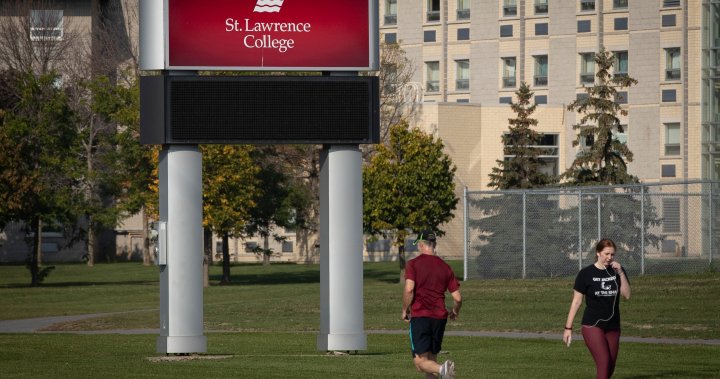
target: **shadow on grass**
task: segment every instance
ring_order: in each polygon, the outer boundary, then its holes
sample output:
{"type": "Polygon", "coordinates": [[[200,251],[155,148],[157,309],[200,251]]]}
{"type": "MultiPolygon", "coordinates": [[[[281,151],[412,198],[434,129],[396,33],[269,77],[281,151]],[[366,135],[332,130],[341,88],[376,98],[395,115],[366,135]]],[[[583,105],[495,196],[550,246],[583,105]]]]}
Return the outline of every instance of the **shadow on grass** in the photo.
{"type": "Polygon", "coordinates": [[[159,281],[136,280],[138,281],[87,281],[67,282],[47,283],[43,283],[34,287],[29,284],[19,283],[0,285],[0,288],[7,289],[32,288],[54,288],[77,287],[95,286],[112,285],[114,286],[119,285],[156,285],[159,281]]]}
{"type": "MultiPolygon", "coordinates": [[[[212,273],[209,278],[213,285],[258,285],[320,283],[320,268],[316,265],[311,268],[305,265],[290,264],[282,263],[275,263],[268,266],[264,266],[252,264],[233,265],[230,270],[231,276],[231,283],[220,284],[222,277],[221,273],[212,273]],[[249,268],[253,272],[247,272],[249,268]]],[[[365,265],[363,270],[364,280],[376,281],[384,283],[395,284],[399,283],[400,273],[400,269],[396,264],[371,267],[365,265]]]]}

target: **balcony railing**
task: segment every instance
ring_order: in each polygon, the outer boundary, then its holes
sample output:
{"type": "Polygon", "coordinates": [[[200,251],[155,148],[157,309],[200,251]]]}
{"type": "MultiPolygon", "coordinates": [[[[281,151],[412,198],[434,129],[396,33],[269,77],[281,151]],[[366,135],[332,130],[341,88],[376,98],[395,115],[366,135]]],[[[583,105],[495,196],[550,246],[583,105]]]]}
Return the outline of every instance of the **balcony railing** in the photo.
{"type": "Polygon", "coordinates": [[[503,87],[507,88],[508,87],[515,87],[516,85],[516,78],[514,77],[504,77],[502,78],[503,82],[503,87]]]}
{"type": "Polygon", "coordinates": [[[512,5],[508,6],[503,6],[503,15],[504,17],[508,17],[517,16],[517,6],[515,5],[512,5]]]}
{"type": "Polygon", "coordinates": [[[385,15],[384,18],[384,24],[387,25],[396,25],[397,23],[397,15],[385,15]]]}
{"type": "Polygon", "coordinates": [[[457,19],[459,20],[463,20],[470,19],[470,9],[458,9],[457,12],[457,19]]]}
{"type": "Polygon", "coordinates": [[[595,0],[581,0],[580,3],[581,11],[594,11],[595,9],[595,0]]]}
{"type": "Polygon", "coordinates": [[[548,12],[548,4],[535,4],[535,14],[547,14],[548,12]]]}
{"type": "Polygon", "coordinates": [[[426,82],[426,92],[439,92],[440,88],[439,81],[437,80],[430,80],[426,82]]]}
{"type": "Polygon", "coordinates": [[[436,22],[440,20],[440,11],[428,11],[427,14],[427,21],[430,22],[436,22]]]}
{"type": "Polygon", "coordinates": [[[535,76],[534,79],[534,85],[537,86],[547,86],[548,81],[548,77],[546,76],[535,76]]]}

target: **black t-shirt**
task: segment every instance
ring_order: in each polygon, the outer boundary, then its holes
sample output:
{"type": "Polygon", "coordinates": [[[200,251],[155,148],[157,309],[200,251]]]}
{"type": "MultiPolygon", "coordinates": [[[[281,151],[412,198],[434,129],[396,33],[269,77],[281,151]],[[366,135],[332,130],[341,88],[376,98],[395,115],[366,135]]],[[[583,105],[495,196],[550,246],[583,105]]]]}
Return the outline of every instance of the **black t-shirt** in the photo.
{"type": "Polygon", "coordinates": [[[620,277],[612,268],[604,269],[599,269],[594,265],[590,265],[580,270],[575,280],[574,289],[585,296],[586,307],[582,319],[582,325],[595,326],[605,329],[620,329],[619,291],[621,283],[620,277]]]}

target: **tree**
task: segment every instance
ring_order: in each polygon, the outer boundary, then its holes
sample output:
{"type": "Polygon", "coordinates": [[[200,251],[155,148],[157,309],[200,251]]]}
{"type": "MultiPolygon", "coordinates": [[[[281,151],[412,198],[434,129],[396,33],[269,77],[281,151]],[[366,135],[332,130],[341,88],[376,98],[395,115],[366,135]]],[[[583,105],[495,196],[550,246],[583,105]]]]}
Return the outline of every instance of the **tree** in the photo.
{"type": "Polygon", "coordinates": [[[610,71],[613,65],[614,55],[603,48],[595,55],[594,60],[598,67],[595,85],[585,88],[587,97],[577,99],[567,106],[567,110],[577,112],[582,114],[580,122],[572,126],[578,133],[576,138],[573,142],[573,146],[585,144],[590,146],[586,150],[579,152],[571,166],[562,176],[570,182],[576,185],[598,185],[637,183],[638,179],[627,172],[627,163],[632,161],[633,155],[626,145],[614,137],[614,132],[623,132],[618,115],[627,116],[627,111],[617,101],[618,89],[630,87],[638,81],[626,75],[612,75],[610,71]]]}
{"type": "Polygon", "coordinates": [[[221,284],[230,283],[229,237],[243,237],[246,224],[250,217],[250,211],[255,205],[255,200],[260,190],[256,177],[260,169],[252,161],[250,154],[253,148],[246,145],[201,145],[203,160],[203,201],[204,219],[203,224],[222,237],[223,270],[221,284]]]}
{"type": "Polygon", "coordinates": [[[405,241],[409,234],[428,228],[435,230],[439,236],[445,234],[439,227],[454,217],[453,213],[459,200],[454,193],[454,175],[456,168],[449,157],[443,151],[444,146],[441,140],[434,140],[432,136],[417,129],[410,129],[405,121],[391,127],[388,142],[378,146],[376,154],[363,168],[363,184],[364,208],[363,223],[364,231],[371,235],[381,235],[385,238],[394,237],[393,245],[398,246],[398,259],[402,275],[405,265],[405,241]]]}
{"type": "Polygon", "coordinates": [[[51,73],[37,77],[31,73],[14,73],[6,76],[8,88],[16,90],[9,104],[4,104],[2,127],[0,131],[0,169],[0,230],[10,221],[20,221],[25,224],[29,235],[33,236],[32,249],[28,257],[28,265],[31,275],[31,285],[35,286],[40,284],[51,268],[40,269],[42,222],[72,229],[77,225],[77,214],[80,201],[75,189],[82,172],[78,155],[79,148],[73,115],[64,92],[55,86],[55,74],[51,73]]]}
{"type": "Polygon", "coordinates": [[[62,73],[62,66],[77,57],[75,53],[82,44],[79,26],[73,17],[63,17],[63,13],[54,11],[53,1],[33,0],[3,1],[0,5],[0,14],[4,15],[0,24],[0,59],[6,68],[20,72],[33,72],[41,74],[46,74],[52,71],[62,73]]]}
{"type": "Polygon", "coordinates": [[[259,235],[263,241],[263,246],[256,249],[256,253],[261,254],[264,265],[270,265],[270,258],[274,252],[269,246],[269,239],[272,235],[277,242],[281,242],[285,239],[274,232],[275,228],[295,228],[297,210],[303,207],[309,199],[302,187],[296,184],[286,173],[293,171],[286,168],[278,153],[278,146],[267,146],[255,150],[254,160],[259,163],[261,168],[257,176],[258,185],[262,190],[258,192],[255,201],[255,206],[251,208],[248,222],[245,228],[247,235],[259,235]]]}
{"type": "MultiPolygon", "coordinates": [[[[520,241],[518,231],[526,231],[526,242],[531,246],[554,244],[560,252],[568,242],[561,236],[548,241],[547,234],[563,220],[556,202],[549,201],[547,195],[534,195],[517,191],[471,200],[471,206],[482,211],[482,217],[470,220],[469,225],[479,232],[478,240],[483,241],[477,260],[480,276],[494,277],[506,272],[523,273],[522,245],[520,241]]],[[[533,94],[524,81],[516,92],[517,102],[511,102],[510,106],[517,117],[509,119],[509,131],[501,137],[507,159],[497,160],[497,166],[492,169],[489,186],[499,190],[512,190],[541,188],[555,183],[558,179],[541,171],[543,163],[539,156],[545,153],[540,147],[543,135],[532,129],[539,121],[530,117],[537,107],[531,101],[533,94]]],[[[525,262],[526,274],[542,276],[563,274],[569,260],[559,255],[553,259],[529,255],[525,262]]]]}
{"type": "Polygon", "coordinates": [[[518,117],[509,119],[509,132],[502,136],[502,141],[504,148],[504,155],[511,158],[496,161],[497,165],[491,171],[489,186],[498,189],[520,189],[544,187],[557,181],[552,177],[540,170],[543,163],[539,156],[543,154],[543,150],[536,147],[541,143],[543,136],[531,128],[537,125],[538,121],[530,117],[536,109],[536,105],[530,103],[533,93],[524,81],[516,92],[517,102],[511,102],[511,108],[518,117]]]}
{"type": "Polygon", "coordinates": [[[382,42],[380,46],[380,68],[379,72],[380,98],[380,141],[386,141],[388,137],[391,126],[399,124],[403,120],[411,119],[417,107],[416,97],[420,94],[420,86],[414,86],[411,81],[415,73],[415,66],[407,57],[405,51],[396,43],[388,43],[382,42]]]}
{"type": "MultiPolygon", "coordinates": [[[[578,146],[585,142],[586,148],[578,153],[570,168],[562,176],[567,180],[566,184],[579,186],[632,184],[640,182],[637,177],[628,173],[627,162],[632,162],[633,155],[627,145],[616,138],[613,132],[623,132],[618,115],[627,116],[627,111],[617,102],[618,90],[636,85],[638,81],[626,75],[612,75],[610,71],[615,57],[603,47],[593,58],[598,67],[595,84],[585,89],[588,96],[574,101],[568,105],[567,110],[582,113],[580,122],[572,127],[578,131],[577,137],[573,142],[573,146],[578,146]]],[[[645,216],[633,210],[640,208],[633,196],[609,197],[603,195],[600,217],[605,220],[615,220],[603,224],[604,234],[610,237],[624,250],[628,252],[631,261],[639,262],[642,251],[640,228],[627,228],[627,225],[638,225],[644,220],[645,231],[661,223],[651,202],[644,203],[645,216]]],[[[644,244],[658,246],[661,238],[651,233],[646,233],[644,244]]],[[[613,189],[605,189],[598,192],[612,193],[613,189]]],[[[633,187],[630,191],[638,191],[640,187],[633,187]]],[[[594,255],[591,251],[588,258],[593,259],[594,255]]],[[[584,245],[589,246],[591,241],[586,241],[584,245]]]]}

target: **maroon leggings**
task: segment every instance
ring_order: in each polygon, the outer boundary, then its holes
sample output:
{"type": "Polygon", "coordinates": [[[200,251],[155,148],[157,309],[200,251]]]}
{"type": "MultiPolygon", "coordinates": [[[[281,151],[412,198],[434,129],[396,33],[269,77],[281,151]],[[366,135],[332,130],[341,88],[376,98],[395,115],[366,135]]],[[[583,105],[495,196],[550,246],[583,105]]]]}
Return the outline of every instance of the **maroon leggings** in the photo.
{"type": "Polygon", "coordinates": [[[596,379],[607,379],[611,377],[614,371],[619,349],[620,329],[609,330],[605,330],[598,327],[593,327],[582,325],[582,333],[585,343],[589,350],[596,364],[596,379]]]}

